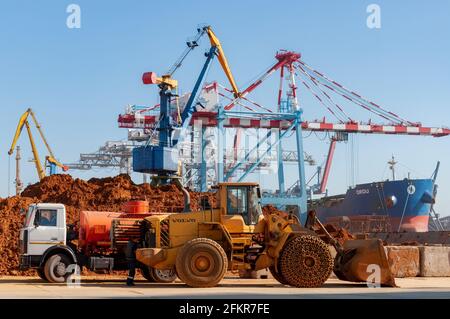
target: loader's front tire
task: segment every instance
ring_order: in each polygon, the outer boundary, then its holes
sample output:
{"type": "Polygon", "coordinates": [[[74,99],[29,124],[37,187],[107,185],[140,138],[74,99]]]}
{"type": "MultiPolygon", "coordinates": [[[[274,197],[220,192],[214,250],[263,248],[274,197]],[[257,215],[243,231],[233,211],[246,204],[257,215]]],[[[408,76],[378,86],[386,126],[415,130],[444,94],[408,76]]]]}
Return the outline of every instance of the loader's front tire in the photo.
{"type": "Polygon", "coordinates": [[[223,278],[228,266],[228,262],[226,254],[222,247],[215,241],[205,238],[198,238],[187,242],[179,251],[176,260],[176,271],[181,281],[192,287],[215,287],[223,278]]]}
{"type": "Polygon", "coordinates": [[[333,260],[329,250],[327,244],[318,237],[310,235],[302,235],[291,239],[284,246],[280,255],[280,267],[278,268],[282,277],[286,280],[287,284],[296,287],[320,287],[329,277],[333,269],[333,260]]]}
{"type": "Polygon", "coordinates": [[[288,283],[283,277],[280,272],[275,270],[275,266],[270,266],[269,268],[270,274],[271,272],[272,277],[280,283],[284,285],[288,285],[288,283]]]}

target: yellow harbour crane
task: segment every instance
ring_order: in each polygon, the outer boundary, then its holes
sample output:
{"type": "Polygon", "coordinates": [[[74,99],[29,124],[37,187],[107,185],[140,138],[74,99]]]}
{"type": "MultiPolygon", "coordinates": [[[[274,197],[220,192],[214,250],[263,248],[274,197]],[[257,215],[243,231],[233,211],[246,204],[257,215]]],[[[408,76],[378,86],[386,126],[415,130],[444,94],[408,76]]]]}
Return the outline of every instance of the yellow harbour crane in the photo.
{"type": "Polygon", "coordinates": [[[51,148],[50,147],[38,122],[34,113],[31,108],[28,108],[25,113],[23,113],[19,120],[19,121],[11,146],[8,152],[8,155],[12,155],[17,142],[19,138],[24,126],[26,127],[33,155],[33,161],[35,165],[39,179],[42,180],[46,175],[44,167],[49,167],[50,176],[51,175],[56,173],[56,167],[60,167],[63,171],[67,171],[68,167],[62,164],[56,160],[51,148]],[[30,124],[28,119],[30,115],[46,147],[48,151],[49,155],[46,156],[44,165],[42,165],[40,159],[33,136],[31,130],[30,124]]]}

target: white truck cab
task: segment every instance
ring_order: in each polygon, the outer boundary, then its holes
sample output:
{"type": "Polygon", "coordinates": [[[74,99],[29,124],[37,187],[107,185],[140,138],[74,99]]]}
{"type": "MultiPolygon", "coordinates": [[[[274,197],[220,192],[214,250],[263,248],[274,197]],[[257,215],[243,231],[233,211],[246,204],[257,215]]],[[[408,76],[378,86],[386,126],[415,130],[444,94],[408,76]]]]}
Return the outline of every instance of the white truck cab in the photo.
{"type": "Polygon", "coordinates": [[[24,225],[20,230],[19,240],[20,254],[20,269],[24,270],[31,268],[37,269],[39,276],[44,279],[55,282],[63,282],[66,275],[66,269],[69,264],[76,263],[76,259],[74,251],[66,245],[67,237],[66,210],[64,204],[44,203],[39,203],[30,205],[26,214],[24,225]]]}
{"type": "Polygon", "coordinates": [[[20,231],[21,248],[24,255],[43,255],[47,249],[55,245],[65,245],[67,232],[66,225],[66,211],[64,205],[58,204],[44,203],[46,204],[34,204],[30,205],[26,215],[24,226],[20,231]]]}

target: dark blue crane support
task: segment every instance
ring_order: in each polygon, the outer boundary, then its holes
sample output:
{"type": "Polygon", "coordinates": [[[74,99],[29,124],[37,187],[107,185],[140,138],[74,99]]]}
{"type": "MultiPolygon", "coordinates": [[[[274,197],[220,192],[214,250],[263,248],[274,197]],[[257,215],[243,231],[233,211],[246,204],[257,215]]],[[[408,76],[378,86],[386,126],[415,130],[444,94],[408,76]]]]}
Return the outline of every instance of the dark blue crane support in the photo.
{"type": "Polygon", "coordinates": [[[185,135],[184,133],[190,124],[192,116],[196,109],[196,103],[198,95],[204,81],[205,76],[207,72],[216,53],[217,49],[215,46],[212,46],[207,54],[207,58],[202,69],[187,103],[181,115],[182,124],[181,129],[177,137],[173,136],[173,146],[177,145],[179,138],[184,139],[185,135]]]}
{"type": "Polygon", "coordinates": [[[160,107],[159,136],[159,143],[157,146],[149,145],[133,148],[133,170],[137,172],[156,174],[160,176],[170,176],[174,174],[178,171],[178,150],[175,146],[185,138],[185,132],[189,125],[195,109],[198,94],[204,80],[205,76],[216,53],[217,48],[213,45],[207,54],[207,58],[202,69],[189,99],[181,115],[182,121],[181,127],[173,134],[174,129],[170,112],[170,101],[173,94],[168,86],[164,84],[160,84],[160,107]]]}

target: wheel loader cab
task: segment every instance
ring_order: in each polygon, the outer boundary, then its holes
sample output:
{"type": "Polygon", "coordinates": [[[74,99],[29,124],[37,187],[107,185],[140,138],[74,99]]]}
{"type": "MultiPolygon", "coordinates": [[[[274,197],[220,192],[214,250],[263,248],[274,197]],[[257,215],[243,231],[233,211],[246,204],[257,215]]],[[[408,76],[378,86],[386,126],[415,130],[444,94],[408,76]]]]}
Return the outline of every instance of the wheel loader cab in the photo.
{"type": "Polygon", "coordinates": [[[222,221],[230,233],[241,232],[251,232],[257,223],[262,215],[260,200],[260,192],[258,184],[254,183],[220,183],[219,188],[220,206],[222,210],[222,221]]]}

